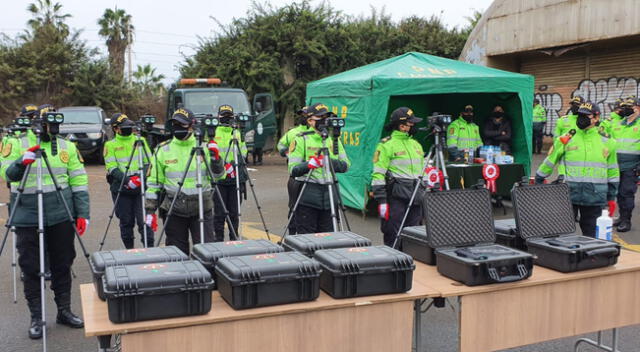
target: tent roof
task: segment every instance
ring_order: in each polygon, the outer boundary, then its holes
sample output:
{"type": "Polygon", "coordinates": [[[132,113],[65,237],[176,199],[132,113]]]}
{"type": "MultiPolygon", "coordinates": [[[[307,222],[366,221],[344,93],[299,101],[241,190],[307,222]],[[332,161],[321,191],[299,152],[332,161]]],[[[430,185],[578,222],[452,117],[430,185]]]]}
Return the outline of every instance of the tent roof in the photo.
{"type": "Polygon", "coordinates": [[[373,94],[384,94],[384,90],[388,90],[389,95],[470,92],[480,92],[484,91],[495,92],[517,92],[523,90],[530,91],[533,84],[533,76],[514,73],[416,52],[409,52],[402,55],[353,69],[309,83],[307,93],[315,96],[319,89],[323,94],[357,95],[373,94]],[[485,84],[494,80],[498,80],[488,88],[485,84]],[[400,84],[391,86],[388,84],[394,81],[400,84]],[[455,82],[468,82],[460,86],[455,82]],[[428,82],[428,86],[423,85],[428,82]]]}

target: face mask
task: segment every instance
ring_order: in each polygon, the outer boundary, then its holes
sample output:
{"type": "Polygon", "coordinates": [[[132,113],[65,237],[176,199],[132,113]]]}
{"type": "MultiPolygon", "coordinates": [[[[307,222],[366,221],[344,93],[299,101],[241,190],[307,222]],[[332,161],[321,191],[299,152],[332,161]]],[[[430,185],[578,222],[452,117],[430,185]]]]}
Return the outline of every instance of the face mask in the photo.
{"type": "Polygon", "coordinates": [[[180,140],[184,140],[188,139],[191,133],[190,132],[188,128],[183,127],[179,126],[181,127],[174,127],[173,133],[174,137],[180,140]]]}
{"type": "Polygon", "coordinates": [[[621,116],[626,117],[632,115],[634,112],[633,108],[627,107],[623,109],[622,112],[623,115],[621,116]]]}
{"type": "Polygon", "coordinates": [[[413,125],[415,126],[411,126],[409,132],[408,130],[408,134],[411,136],[414,136],[418,131],[418,130],[417,126],[413,125]]]}
{"type": "Polygon", "coordinates": [[[590,126],[591,124],[591,120],[588,115],[579,115],[577,119],[576,124],[578,128],[583,130],[590,126]]]}
{"type": "Polygon", "coordinates": [[[121,128],[119,134],[124,137],[129,136],[132,134],[132,128],[121,128]]]}
{"type": "Polygon", "coordinates": [[[575,105],[572,105],[570,109],[570,110],[574,115],[577,114],[578,110],[579,110],[579,106],[575,105]]]}
{"type": "Polygon", "coordinates": [[[504,116],[504,112],[496,111],[497,112],[493,112],[493,116],[497,118],[503,117],[504,116]]]}
{"type": "Polygon", "coordinates": [[[473,121],[473,114],[463,114],[462,116],[464,120],[467,120],[465,121],[469,122],[473,121]]]}

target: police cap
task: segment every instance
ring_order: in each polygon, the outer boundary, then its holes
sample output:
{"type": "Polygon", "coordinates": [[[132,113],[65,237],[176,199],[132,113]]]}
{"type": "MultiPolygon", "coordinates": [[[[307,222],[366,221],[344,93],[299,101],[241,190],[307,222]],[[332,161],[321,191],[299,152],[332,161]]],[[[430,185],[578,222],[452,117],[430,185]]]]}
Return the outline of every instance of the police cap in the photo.
{"type": "Polygon", "coordinates": [[[20,115],[23,116],[34,117],[38,115],[39,111],[38,107],[34,104],[26,104],[21,107],[20,115]]]}
{"type": "Polygon", "coordinates": [[[416,124],[422,121],[422,118],[416,117],[414,114],[413,110],[407,107],[402,107],[395,109],[392,113],[390,118],[391,122],[397,122],[404,123],[408,122],[416,124]]]}
{"type": "Polygon", "coordinates": [[[221,117],[233,116],[234,112],[234,110],[232,106],[227,104],[222,104],[224,105],[220,105],[218,109],[218,116],[221,117]]]}
{"type": "Polygon", "coordinates": [[[170,121],[175,121],[182,125],[187,125],[191,126],[192,125],[194,121],[194,117],[192,112],[188,109],[184,108],[180,108],[176,110],[175,110],[172,116],[169,120],[170,121]]]}

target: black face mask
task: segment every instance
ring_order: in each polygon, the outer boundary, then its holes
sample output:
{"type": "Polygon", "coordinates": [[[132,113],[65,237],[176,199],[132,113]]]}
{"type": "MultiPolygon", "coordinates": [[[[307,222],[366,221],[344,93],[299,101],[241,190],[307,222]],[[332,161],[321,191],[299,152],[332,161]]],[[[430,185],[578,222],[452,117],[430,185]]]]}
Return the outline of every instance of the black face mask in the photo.
{"type": "Polygon", "coordinates": [[[473,114],[463,114],[462,116],[464,120],[468,122],[472,122],[473,120],[473,114]]]}
{"type": "Polygon", "coordinates": [[[174,137],[180,140],[184,140],[188,139],[191,133],[190,132],[188,128],[183,127],[179,126],[181,127],[174,127],[173,132],[174,137]]]}
{"type": "Polygon", "coordinates": [[[577,105],[571,105],[570,110],[572,113],[572,114],[576,115],[579,109],[579,106],[577,105]]]}
{"type": "Polygon", "coordinates": [[[493,112],[493,117],[499,118],[504,116],[504,112],[496,111],[497,112],[493,112]]]}
{"type": "Polygon", "coordinates": [[[627,117],[633,114],[634,112],[633,108],[627,107],[622,110],[622,115],[623,117],[627,117]]]}
{"type": "Polygon", "coordinates": [[[579,129],[583,130],[590,126],[591,124],[591,120],[588,115],[581,115],[583,114],[579,115],[576,121],[576,124],[579,129]]]}
{"type": "Polygon", "coordinates": [[[122,136],[126,137],[131,135],[133,130],[132,128],[121,128],[119,134],[122,136]]]}
{"type": "Polygon", "coordinates": [[[415,126],[411,126],[409,132],[408,130],[408,134],[411,136],[414,136],[418,131],[418,130],[417,126],[413,125],[415,126]]]}

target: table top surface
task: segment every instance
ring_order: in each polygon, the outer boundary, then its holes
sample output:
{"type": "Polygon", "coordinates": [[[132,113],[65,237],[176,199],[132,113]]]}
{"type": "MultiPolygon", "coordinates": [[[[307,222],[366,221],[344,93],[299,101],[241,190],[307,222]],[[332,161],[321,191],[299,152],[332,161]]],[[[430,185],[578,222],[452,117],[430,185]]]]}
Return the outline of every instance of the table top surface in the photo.
{"type": "Polygon", "coordinates": [[[331,309],[347,308],[365,305],[407,301],[428,298],[437,297],[441,294],[434,289],[422,285],[414,280],[412,284],[412,289],[406,293],[369,296],[341,299],[334,299],[322,291],[315,301],[238,310],[235,310],[227,304],[217,291],[212,291],[212,307],[209,314],[194,316],[154,320],[130,323],[114,324],[108,319],[107,303],[99,299],[93,284],[80,284],[83,317],[85,324],[85,336],[95,336],[163,329],[255,318],[331,309]]]}

